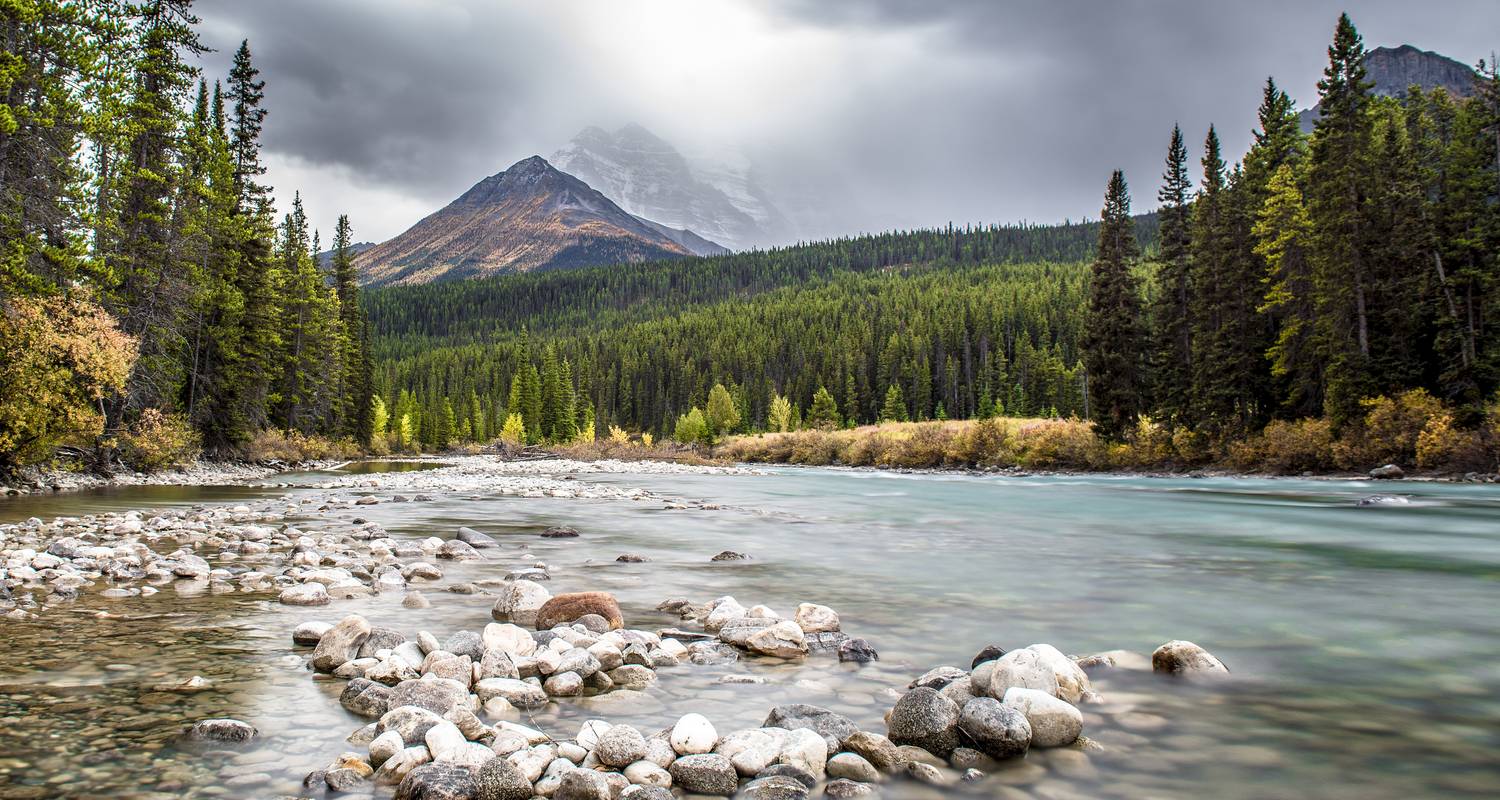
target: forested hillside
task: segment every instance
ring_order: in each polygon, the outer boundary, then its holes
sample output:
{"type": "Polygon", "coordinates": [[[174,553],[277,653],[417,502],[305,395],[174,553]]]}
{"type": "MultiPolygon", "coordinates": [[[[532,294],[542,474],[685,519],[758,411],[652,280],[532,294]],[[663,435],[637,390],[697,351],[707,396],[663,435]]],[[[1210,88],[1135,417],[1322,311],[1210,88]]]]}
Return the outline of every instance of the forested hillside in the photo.
{"type": "MultiPolygon", "coordinates": [[[[741,407],[744,429],[765,425],[771,394],[781,392],[805,407],[821,385],[835,392],[850,419],[874,420],[891,385],[899,386],[912,417],[967,416],[1000,405],[1019,412],[1083,413],[1076,347],[1081,319],[1084,265],[1098,239],[1097,223],[1051,226],[1011,226],[894,233],[692,261],[602,268],[370,291],[365,297],[374,336],[377,392],[399,404],[391,419],[408,418],[418,440],[429,446],[459,437],[461,428],[477,441],[498,434],[507,412],[511,382],[529,360],[543,373],[551,357],[600,424],[649,431],[669,431],[676,416],[704,402],[712,385],[724,381],[741,407]]],[[[1155,216],[1144,216],[1133,225],[1145,242],[1155,237],[1155,216]]]]}
{"type": "Polygon", "coordinates": [[[0,6],[0,306],[0,475],[54,456],[63,445],[96,470],[156,468],[193,457],[201,445],[232,455],[266,432],[364,442],[370,433],[370,388],[348,220],[340,219],[329,270],[315,261],[319,236],[310,232],[299,200],[277,223],[260,157],[264,88],[247,42],[240,46],[226,79],[209,81],[193,63],[203,51],[189,0],[66,2],[59,0],[11,0],[0,6]]]}
{"type": "Polygon", "coordinates": [[[1456,468],[1491,468],[1500,442],[1500,329],[1500,80],[1493,64],[1480,64],[1472,97],[1416,87],[1396,98],[1372,95],[1361,37],[1346,15],[1339,20],[1317,102],[1323,113],[1310,137],[1300,130],[1296,100],[1267,79],[1252,148],[1232,164],[1209,127],[1193,179],[1186,136],[1173,128],[1155,216],[1135,219],[1124,174],[1111,175],[1100,224],[895,233],[721,258],[371,293],[368,300],[379,364],[375,380],[398,446],[435,447],[504,434],[533,441],[570,441],[603,425],[705,440],[727,432],[1008,414],[1085,417],[1103,439],[1151,449],[1146,463],[1200,463],[1263,448],[1283,468],[1326,468],[1384,457],[1456,468]]]}

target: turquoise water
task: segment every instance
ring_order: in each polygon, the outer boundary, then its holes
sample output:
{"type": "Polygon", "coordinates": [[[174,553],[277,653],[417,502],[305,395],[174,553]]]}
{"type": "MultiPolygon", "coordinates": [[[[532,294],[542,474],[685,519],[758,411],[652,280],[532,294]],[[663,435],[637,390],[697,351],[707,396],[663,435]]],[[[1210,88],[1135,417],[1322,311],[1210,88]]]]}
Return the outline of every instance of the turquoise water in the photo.
{"type": "MultiPolygon", "coordinates": [[[[860,670],[817,658],[797,667],[754,664],[664,669],[648,704],[618,709],[583,701],[538,716],[536,722],[565,737],[590,715],[656,730],[689,711],[702,711],[724,731],[759,724],[772,704],[796,700],[836,708],[876,731],[891,701],[880,694],[941,663],[965,666],[982,646],[1048,642],[1073,655],[1121,647],[1146,653],[1168,639],[1190,639],[1219,655],[1235,674],[1229,683],[1203,688],[1126,672],[1095,676],[1107,704],[1087,710],[1087,734],[1106,747],[1083,768],[1041,752],[969,790],[1003,797],[1316,797],[1345,798],[1493,797],[1500,777],[1500,488],[1483,485],[1113,477],[1011,478],[786,468],[759,476],[586,475],[581,477],[719,505],[716,510],[666,510],[656,503],[440,495],[435,502],[367,506],[344,513],[382,523],[397,536],[449,536],[462,524],[496,535],[507,545],[487,561],[445,566],[447,583],[493,576],[539,557],[553,568],[552,592],[601,588],[619,595],[630,626],[663,627],[676,622],[653,608],[677,594],[701,601],[725,594],[789,614],[803,600],[837,608],[848,632],[868,639],[883,655],[880,664],[860,670]],[[757,672],[775,681],[765,686],[720,686],[720,675],[757,672]],[[579,540],[543,540],[535,533],[557,523],[582,530],[579,540]],[[1408,504],[1359,507],[1358,500],[1376,493],[1403,496],[1408,504]],[[709,563],[724,548],[748,553],[749,561],[709,563]],[[647,556],[647,564],[613,563],[625,551],[647,556]]],[[[169,615],[131,626],[66,611],[67,626],[8,625],[13,657],[0,671],[7,690],[0,716],[34,733],[0,759],[0,799],[12,788],[35,786],[89,750],[66,736],[45,742],[46,733],[82,724],[68,701],[37,702],[36,694],[89,697],[167,730],[183,716],[225,713],[261,726],[264,741],[228,772],[263,776],[234,787],[162,788],[150,775],[224,775],[224,757],[179,750],[168,735],[142,728],[93,733],[134,749],[153,741],[148,771],[109,763],[67,773],[81,788],[114,796],[124,790],[242,797],[295,793],[302,775],[349,748],[342,740],[360,724],[337,705],[338,686],[287,666],[289,629],[298,621],[357,612],[406,631],[476,629],[489,620],[490,599],[433,589],[430,609],[406,610],[390,595],[303,611],[244,596],[160,596],[119,605],[85,598],[78,605],[169,615]],[[168,702],[108,662],[124,660],[143,674],[205,675],[208,656],[223,690],[168,702]],[[114,638],[109,654],[89,650],[106,625],[114,638]],[[15,686],[35,688],[19,711],[15,686]],[[57,651],[87,655],[64,664],[57,651]]],[[[184,489],[168,494],[142,489],[0,501],[0,520],[175,503],[204,503],[283,494],[286,490],[184,489]]],[[[925,797],[931,791],[901,784],[887,795],[925,797]]]]}

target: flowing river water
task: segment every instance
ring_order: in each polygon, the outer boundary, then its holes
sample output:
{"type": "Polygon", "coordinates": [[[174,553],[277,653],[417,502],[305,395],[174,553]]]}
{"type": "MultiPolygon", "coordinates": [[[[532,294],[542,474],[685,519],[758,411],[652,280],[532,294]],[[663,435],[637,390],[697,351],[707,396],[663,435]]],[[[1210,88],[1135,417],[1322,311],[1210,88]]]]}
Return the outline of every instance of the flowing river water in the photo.
{"type": "MultiPolygon", "coordinates": [[[[532,498],[454,492],[424,503],[384,503],[340,512],[380,523],[395,537],[450,537],[465,524],[502,540],[483,562],[444,563],[444,584],[495,577],[538,558],[552,567],[551,591],[605,590],[619,597],[629,627],[657,629],[678,623],[654,607],[672,595],[703,601],[726,594],[789,614],[800,601],[837,608],[845,631],[868,640],[882,655],[877,665],[843,665],[825,654],[799,662],[667,667],[643,700],[566,700],[528,721],[565,739],[591,716],[657,731],[691,710],[711,718],[721,733],[759,725],[774,704],[802,701],[831,708],[880,733],[893,690],[938,664],[966,667],[980,648],[1047,642],[1072,655],[1121,648],[1147,653],[1168,639],[1191,639],[1219,656],[1234,673],[1229,681],[1193,685],[1124,669],[1094,675],[1103,704],[1085,707],[1085,732],[1104,752],[1037,751],[956,792],[1003,798],[1315,797],[1332,798],[1495,797],[1500,782],[1500,488],[1466,484],[1120,477],[1005,477],[786,468],[759,474],[580,474],[576,478],[713,504],[673,510],[661,502],[532,498]],[[578,539],[538,539],[548,525],[572,525],[584,534],[578,539]],[[754,686],[719,683],[725,673],[755,673],[771,680],[754,686]],[[1357,505],[1376,492],[1404,497],[1405,504],[1357,505]],[[709,562],[724,548],[748,553],[746,562],[709,562]],[[647,557],[645,563],[614,563],[626,551],[647,557]]],[[[339,601],[320,609],[281,606],[272,594],[215,594],[183,581],[155,596],[112,602],[89,592],[28,622],[0,621],[7,648],[0,665],[0,797],[271,797],[302,794],[301,777],[350,749],[344,738],[364,723],[338,705],[343,681],[314,677],[289,639],[296,623],[357,613],[408,633],[482,629],[494,598],[423,587],[431,608],[403,609],[399,594],[339,601]],[[263,734],[250,747],[232,750],[186,746],[180,736],[193,721],[218,715],[247,720],[263,734]],[[214,682],[210,691],[187,695],[154,689],[197,674],[214,682]]],[[[297,496],[308,488],[134,487],[0,501],[0,521],[297,496]]],[[[932,797],[937,790],[903,782],[884,789],[887,797],[932,797]]],[[[328,475],[307,474],[276,478],[310,486],[328,475]]]]}

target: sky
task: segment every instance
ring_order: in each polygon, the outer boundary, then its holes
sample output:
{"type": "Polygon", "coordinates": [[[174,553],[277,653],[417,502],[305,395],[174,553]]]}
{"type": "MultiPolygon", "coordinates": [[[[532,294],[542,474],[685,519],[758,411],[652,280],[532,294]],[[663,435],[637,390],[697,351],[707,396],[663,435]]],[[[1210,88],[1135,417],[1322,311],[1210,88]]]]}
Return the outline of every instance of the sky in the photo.
{"type": "Polygon", "coordinates": [[[1214,123],[1229,154],[1240,155],[1249,143],[1262,84],[1271,75],[1304,107],[1311,106],[1338,13],[1348,10],[1369,46],[1412,44],[1471,64],[1500,48],[1500,4],[1492,0],[1347,0],[1343,4],[1309,0],[1097,0],[1093,2],[970,0],[198,0],[205,77],[222,77],[240,40],[247,39],[266,86],[263,156],[281,209],[300,191],[312,222],[328,236],[339,213],[349,214],[358,240],[383,241],[452,200],[474,183],[530,155],[550,155],[585,126],[643,125],[687,153],[738,152],[769,172],[795,173],[807,188],[799,203],[821,209],[818,236],[965,223],[1042,222],[1097,216],[1110,171],[1124,169],[1139,211],[1151,209],[1173,123],[1195,144],[1214,123]]]}

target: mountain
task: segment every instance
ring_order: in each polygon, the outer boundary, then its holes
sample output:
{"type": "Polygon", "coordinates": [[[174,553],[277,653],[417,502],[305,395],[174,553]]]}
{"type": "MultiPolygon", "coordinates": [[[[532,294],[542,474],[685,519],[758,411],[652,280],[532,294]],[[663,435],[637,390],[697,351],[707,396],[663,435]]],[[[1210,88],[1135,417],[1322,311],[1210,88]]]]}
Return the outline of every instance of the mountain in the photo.
{"type": "MultiPolygon", "coordinates": [[[[355,256],[377,246],[375,242],[358,242],[350,244],[350,250],[355,256]]],[[[316,254],[317,261],[321,266],[326,267],[330,265],[333,254],[333,250],[326,250],[316,254]]]]}
{"type": "Polygon", "coordinates": [[[737,251],[786,243],[795,237],[791,224],[758,182],[750,161],[742,156],[688,159],[664,139],[633,123],[611,133],[597,127],[587,127],[551,157],[554,164],[604,193],[628,212],[676,228],[687,228],[737,251]]]}
{"type": "MultiPolygon", "coordinates": [[[[1470,97],[1476,90],[1476,73],[1472,68],[1458,61],[1434,52],[1421,50],[1411,45],[1404,45],[1395,48],[1380,47],[1368,52],[1365,59],[1368,80],[1373,83],[1372,94],[1384,97],[1401,97],[1414,84],[1426,90],[1440,88],[1457,97],[1470,97]]],[[[1321,111],[1316,106],[1300,114],[1303,131],[1311,131],[1321,111]]]]}
{"type": "Polygon", "coordinates": [[[462,278],[616,263],[681,258],[717,246],[690,232],[635,218],[583,181],[552,166],[540,156],[533,156],[477,183],[456,200],[394,238],[360,253],[355,260],[363,282],[373,285],[418,284],[462,278]]]}

